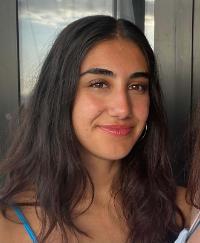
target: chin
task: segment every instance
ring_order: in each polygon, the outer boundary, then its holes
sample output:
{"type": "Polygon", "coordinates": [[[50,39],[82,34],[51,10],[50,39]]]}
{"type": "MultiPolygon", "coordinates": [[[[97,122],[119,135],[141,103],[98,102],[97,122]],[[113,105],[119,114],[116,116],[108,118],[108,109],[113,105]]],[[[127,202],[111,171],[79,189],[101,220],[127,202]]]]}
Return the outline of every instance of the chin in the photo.
{"type": "Polygon", "coordinates": [[[106,152],[105,151],[100,154],[99,152],[99,157],[100,157],[106,160],[120,160],[126,157],[130,152],[132,148],[130,150],[126,150],[122,151],[118,150],[115,149],[114,151],[108,150],[110,151],[106,152]]]}

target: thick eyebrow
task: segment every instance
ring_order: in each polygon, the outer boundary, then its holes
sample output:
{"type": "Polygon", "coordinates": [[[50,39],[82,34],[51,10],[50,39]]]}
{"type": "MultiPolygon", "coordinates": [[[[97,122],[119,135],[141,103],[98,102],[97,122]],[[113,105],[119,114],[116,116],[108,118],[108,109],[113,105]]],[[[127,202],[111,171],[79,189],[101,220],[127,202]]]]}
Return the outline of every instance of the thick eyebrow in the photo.
{"type": "MultiPolygon", "coordinates": [[[[80,74],[80,77],[86,74],[99,74],[107,76],[115,76],[115,74],[111,71],[107,69],[99,68],[93,68],[89,69],[80,74]]],[[[148,72],[144,72],[143,71],[139,72],[135,72],[133,73],[128,77],[131,79],[142,77],[144,77],[148,79],[150,78],[150,74],[148,72]]]]}
{"type": "Polygon", "coordinates": [[[80,74],[80,77],[84,75],[89,73],[90,74],[99,74],[107,76],[114,76],[114,73],[111,71],[106,69],[100,68],[92,68],[90,69],[89,69],[86,71],[80,74]]]}
{"type": "Polygon", "coordinates": [[[131,79],[143,77],[149,79],[150,77],[150,76],[149,72],[134,72],[136,73],[132,73],[130,76],[131,79]]]}

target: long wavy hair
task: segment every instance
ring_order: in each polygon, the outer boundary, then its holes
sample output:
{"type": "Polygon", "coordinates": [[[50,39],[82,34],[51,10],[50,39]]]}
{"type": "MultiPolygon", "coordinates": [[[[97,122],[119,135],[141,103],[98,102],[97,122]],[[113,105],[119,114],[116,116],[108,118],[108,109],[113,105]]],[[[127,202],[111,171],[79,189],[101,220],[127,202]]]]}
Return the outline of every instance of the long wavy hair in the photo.
{"type": "MultiPolygon", "coordinates": [[[[135,145],[129,154],[123,160],[117,191],[122,199],[121,206],[126,223],[129,229],[129,240],[140,243],[147,243],[151,242],[162,243],[166,241],[167,231],[175,232],[178,228],[174,215],[179,211],[175,204],[176,191],[167,151],[167,144],[166,119],[162,102],[162,96],[157,71],[155,58],[152,49],[144,35],[133,23],[122,19],[117,20],[112,17],[99,15],[82,18],[70,24],[59,34],[44,62],[36,85],[26,107],[21,110],[18,131],[14,135],[12,144],[4,160],[1,164],[0,173],[5,177],[0,190],[0,206],[5,215],[6,208],[18,203],[15,196],[23,192],[33,189],[36,196],[33,205],[39,205],[42,210],[42,229],[38,237],[41,243],[45,241],[56,226],[60,227],[65,242],[67,242],[66,228],[76,232],[87,234],[74,223],[73,216],[74,209],[84,196],[89,181],[92,188],[91,199],[91,205],[95,190],[89,173],[81,161],[78,149],[78,143],[72,124],[72,111],[80,75],[80,66],[88,51],[101,41],[119,38],[127,39],[135,43],[143,53],[147,61],[150,75],[149,93],[150,97],[150,108],[148,120],[148,130],[145,137],[135,145]]],[[[27,201],[22,205],[31,205],[27,201]]]]}
{"type": "Polygon", "coordinates": [[[189,140],[190,147],[190,151],[191,153],[189,157],[190,157],[191,161],[189,164],[190,169],[189,170],[189,177],[187,189],[187,196],[188,202],[198,209],[200,209],[200,103],[199,103],[192,117],[192,123],[190,131],[190,138],[189,136],[190,142],[189,140]]]}

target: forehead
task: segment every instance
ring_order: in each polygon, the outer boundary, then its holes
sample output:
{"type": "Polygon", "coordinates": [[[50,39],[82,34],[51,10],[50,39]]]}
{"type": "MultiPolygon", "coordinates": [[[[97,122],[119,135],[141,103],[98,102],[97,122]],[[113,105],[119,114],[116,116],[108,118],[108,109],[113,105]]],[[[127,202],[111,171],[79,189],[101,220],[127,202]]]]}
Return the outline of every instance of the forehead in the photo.
{"type": "Polygon", "coordinates": [[[146,59],[143,53],[139,47],[132,41],[120,38],[115,38],[117,39],[106,40],[99,43],[89,50],[82,62],[81,67],[81,72],[82,72],[90,68],[98,67],[105,68],[109,68],[110,70],[117,71],[124,70],[122,71],[127,72],[137,70],[144,71],[148,71],[148,67],[146,59]]]}

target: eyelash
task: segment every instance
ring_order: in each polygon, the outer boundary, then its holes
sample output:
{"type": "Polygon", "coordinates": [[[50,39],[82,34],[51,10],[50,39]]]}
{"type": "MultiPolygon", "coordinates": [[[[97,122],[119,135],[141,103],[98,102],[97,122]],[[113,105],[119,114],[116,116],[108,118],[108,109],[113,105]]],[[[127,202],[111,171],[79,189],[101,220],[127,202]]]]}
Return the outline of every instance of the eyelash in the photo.
{"type": "MultiPolygon", "coordinates": [[[[137,84],[132,84],[128,85],[128,90],[133,90],[137,91],[141,93],[143,93],[148,90],[148,84],[139,84],[135,83],[137,84]]],[[[91,81],[91,84],[88,86],[90,87],[98,89],[104,89],[110,86],[109,85],[107,82],[99,80],[94,80],[96,81],[91,81]]]]}
{"type": "Polygon", "coordinates": [[[98,80],[94,81],[91,81],[91,85],[90,83],[89,87],[100,89],[107,88],[108,87],[108,83],[104,81],[98,80]],[[104,86],[106,87],[103,87],[104,86]]]}
{"type": "Polygon", "coordinates": [[[142,93],[143,93],[148,90],[148,84],[131,84],[128,86],[128,90],[136,90],[142,93]],[[131,87],[133,88],[130,88],[131,87]]]}

